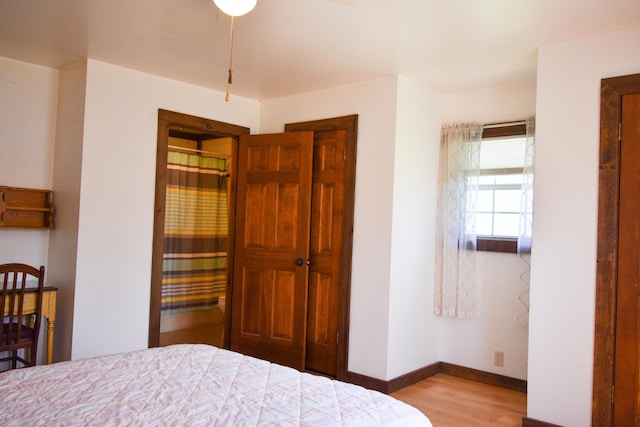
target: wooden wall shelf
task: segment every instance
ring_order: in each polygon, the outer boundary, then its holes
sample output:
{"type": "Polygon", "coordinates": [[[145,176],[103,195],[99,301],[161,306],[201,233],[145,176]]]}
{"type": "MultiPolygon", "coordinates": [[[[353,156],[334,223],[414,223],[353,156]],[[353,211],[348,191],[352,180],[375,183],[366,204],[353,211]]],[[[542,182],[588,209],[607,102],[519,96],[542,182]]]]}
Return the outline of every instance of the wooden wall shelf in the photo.
{"type": "Polygon", "coordinates": [[[0,186],[0,227],[30,228],[33,229],[53,229],[53,216],[54,208],[52,200],[53,196],[53,192],[49,190],[30,189],[0,186]]]}

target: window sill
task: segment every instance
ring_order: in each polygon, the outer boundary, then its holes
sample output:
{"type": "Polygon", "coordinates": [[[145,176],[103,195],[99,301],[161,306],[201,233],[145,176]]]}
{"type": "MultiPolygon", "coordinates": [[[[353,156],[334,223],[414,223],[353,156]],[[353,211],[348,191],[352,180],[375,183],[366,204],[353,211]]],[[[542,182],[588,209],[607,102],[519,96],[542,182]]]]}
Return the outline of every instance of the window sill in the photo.
{"type": "Polygon", "coordinates": [[[505,238],[502,239],[498,238],[483,238],[477,237],[477,251],[497,252],[506,253],[517,253],[517,239],[513,239],[505,238]]]}

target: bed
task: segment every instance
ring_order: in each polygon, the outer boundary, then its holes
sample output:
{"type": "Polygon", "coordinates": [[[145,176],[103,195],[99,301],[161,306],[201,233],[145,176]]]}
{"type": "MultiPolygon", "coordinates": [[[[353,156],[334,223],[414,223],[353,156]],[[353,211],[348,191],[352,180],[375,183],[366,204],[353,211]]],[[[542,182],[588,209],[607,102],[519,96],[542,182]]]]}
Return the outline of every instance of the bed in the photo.
{"type": "Polygon", "coordinates": [[[82,425],[105,426],[127,425],[142,426],[416,426],[430,427],[431,423],[419,410],[387,395],[358,386],[307,373],[208,345],[188,344],[169,346],[8,371],[0,374],[0,426],[77,426],[82,425]]]}

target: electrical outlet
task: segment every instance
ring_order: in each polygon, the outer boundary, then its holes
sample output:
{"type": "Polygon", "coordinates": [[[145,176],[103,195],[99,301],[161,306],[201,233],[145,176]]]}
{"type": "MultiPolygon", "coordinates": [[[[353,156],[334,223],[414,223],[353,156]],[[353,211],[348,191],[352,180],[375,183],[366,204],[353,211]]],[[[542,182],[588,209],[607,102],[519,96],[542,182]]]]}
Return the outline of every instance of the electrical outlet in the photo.
{"type": "Polygon", "coordinates": [[[497,366],[501,367],[504,366],[504,352],[499,351],[495,351],[494,356],[494,365],[497,366]]]}

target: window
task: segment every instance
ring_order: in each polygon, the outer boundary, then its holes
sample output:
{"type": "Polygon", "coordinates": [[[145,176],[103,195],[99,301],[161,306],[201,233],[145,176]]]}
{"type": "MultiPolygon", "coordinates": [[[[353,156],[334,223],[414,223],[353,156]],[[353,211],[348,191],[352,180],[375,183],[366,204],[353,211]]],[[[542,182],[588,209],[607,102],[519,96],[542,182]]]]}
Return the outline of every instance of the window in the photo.
{"type": "MultiPolygon", "coordinates": [[[[483,126],[476,123],[458,123],[444,124],[441,131],[439,167],[439,182],[436,233],[436,252],[434,294],[434,311],[435,315],[462,318],[477,316],[477,295],[475,259],[478,250],[519,253],[525,269],[519,278],[528,288],[529,252],[531,245],[533,194],[533,160],[535,119],[533,117],[520,123],[507,126],[483,126]]],[[[523,309],[516,314],[519,323],[524,324],[528,306],[526,302],[528,290],[517,297],[523,309]]]]}
{"type": "Polygon", "coordinates": [[[525,124],[520,125],[484,127],[480,148],[479,175],[477,179],[477,194],[471,196],[476,196],[475,204],[475,228],[478,250],[504,252],[517,252],[518,238],[521,233],[523,215],[531,215],[530,209],[522,213],[523,199],[523,185],[527,184],[527,177],[525,171],[527,152],[527,140],[525,124]]]}

